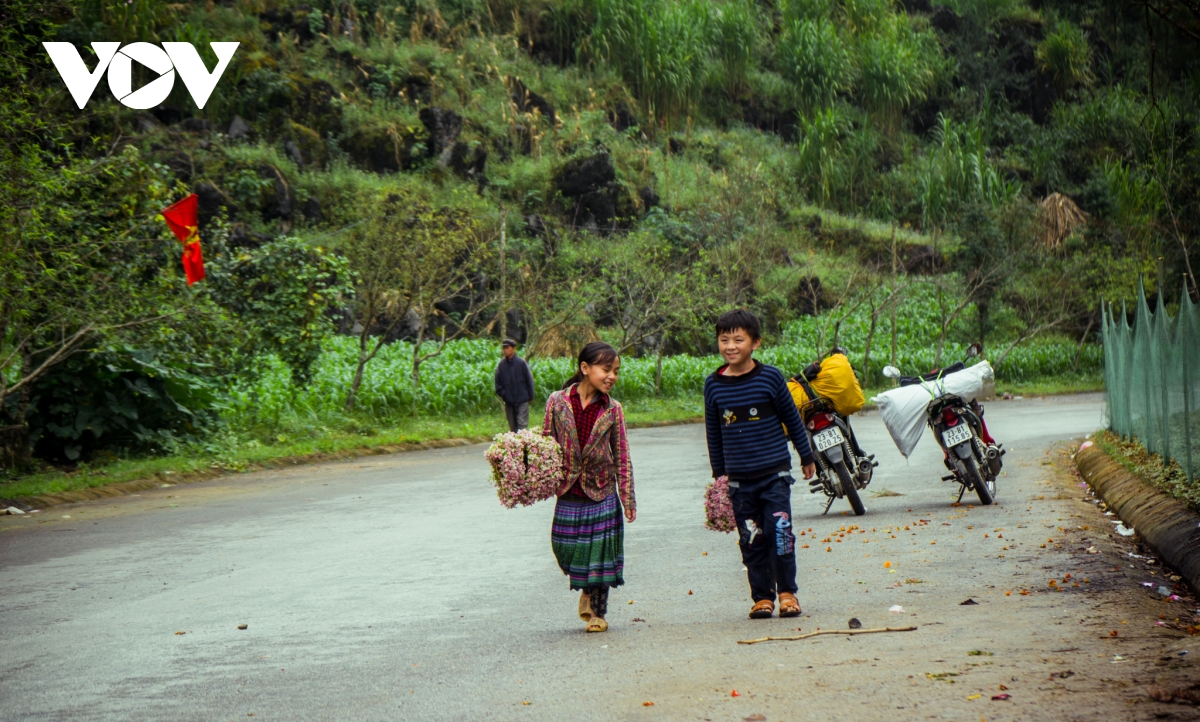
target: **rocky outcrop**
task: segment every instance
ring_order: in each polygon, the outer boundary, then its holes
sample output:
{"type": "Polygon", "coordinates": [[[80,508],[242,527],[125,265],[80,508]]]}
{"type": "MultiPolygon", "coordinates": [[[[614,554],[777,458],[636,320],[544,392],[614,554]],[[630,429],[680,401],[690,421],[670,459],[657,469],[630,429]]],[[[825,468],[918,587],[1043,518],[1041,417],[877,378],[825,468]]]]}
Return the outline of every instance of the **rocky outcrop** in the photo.
{"type": "Polygon", "coordinates": [[[559,192],[570,204],[567,214],[570,225],[595,230],[613,227],[617,212],[617,197],[619,190],[612,161],[607,152],[602,151],[594,155],[575,158],[562,167],[555,178],[554,184],[559,192]]]}
{"type": "Polygon", "coordinates": [[[427,146],[429,155],[435,159],[438,164],[444,167],[450,163],[452,149],[462,130],[462,118],[455,112],[435,107],[428,107],[420,109],[419,118],[429,134],[427,146]]]}
{"type": "Polygon", "coordinates": [[[621,101],[612,109],[607,112],[609,121],[618,132],[623,132],[629,128],[639,126],[639,121],[635,114],[625,102],[621,101]]]}
{"type": "Polygon", "coordinates": [[[1040,22],[1013,20],[1001,27],[996,38],[997,53],[1013,81],[1006,84],[1004,91],[1007,98],[1015,109],[1031,117],[1035,123],[1042,125],[1049,121],[1056,98],[1056,91],[1051,77],[1042,71],[1036,57],[1036,47],[1044,35],[1044,28],[1040,22]]]}
{"type": "Polygon", "coordinates": [[[557,118],[554,107],[542,96],[532,91],[518,78],[512,78],[510,84],[510,97],[518,112],[525,113],[538,113],[552,125],[557,124],[557,118]]]}
{"type": "Polygon", "coordinates": [[[229,218],[236,217],[237,207],[216,185],[206,182],[201,182],[195,186],[194,191],[198,197],[198,215],[199,227],[202,237],[210,226],[213,219],[220,215],[222,206],[226,208],[229,218]]]}

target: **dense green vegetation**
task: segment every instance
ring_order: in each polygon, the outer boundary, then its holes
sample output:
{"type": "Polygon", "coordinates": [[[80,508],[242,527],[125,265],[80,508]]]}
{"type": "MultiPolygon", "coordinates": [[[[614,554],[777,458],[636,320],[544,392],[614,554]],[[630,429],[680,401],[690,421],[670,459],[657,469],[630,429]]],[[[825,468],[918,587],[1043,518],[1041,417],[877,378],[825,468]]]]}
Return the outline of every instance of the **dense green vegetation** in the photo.
{"type": "Polygon", "coordinates": [[[1098,378],[1097,301],[1132,297],[1139,273],[1175,304],[1182,274],[1194,294],[1189,255],[1200,219],[1197,188],[1196,22],[1185,4],[1088,2],[825,0],[256,0],[181,4],[152,0],[39,3],[17,0],[0,12],[0,71],[11,80],[0,107],[0,464],[19,472],[34,457],[60,464],[122,455],[241,448],[275,438],[388,428],[420,414],[478,414],[494,407],[490,376],[499,335],[520,339],[544,393],[566,377],[567,356],[589,337],[610,340],[626,355],[618,395],[627,400],[692,399],[715,362],[708,328],[716,313],[739,304],[753,308],[767,324],[768,360],[794,371],[836,342],[846,346],[872,387],[886,362],[917,371],[956,357],[969,341],[983,340],[1001,383],[1084,386],[1098,378]],[[180,84],[162,107],[136,112],[113,101],[103,81],[83,111],[66,92],[39,42],[71,41],[94,63],[87,42],[240,40],[237,56],[203,109],[196,108],[180,84]],[[179,267],[179,245],[154,214],[189,191],[199,194],[207,280],[188,288],[179,267]]]}

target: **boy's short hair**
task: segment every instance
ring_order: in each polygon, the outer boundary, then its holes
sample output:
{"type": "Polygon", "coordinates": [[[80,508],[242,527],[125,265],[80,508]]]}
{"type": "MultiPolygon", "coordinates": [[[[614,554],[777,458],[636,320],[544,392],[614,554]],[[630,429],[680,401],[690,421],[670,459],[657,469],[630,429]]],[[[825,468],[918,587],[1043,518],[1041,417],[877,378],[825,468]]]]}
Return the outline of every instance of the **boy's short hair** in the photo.
{"type": "Polygon", "coordinates": [[[722,314],[715,323],[715,330],[718,337],[724,333],[730,333],[738,329],[742,329],[754,340],[759,340],[761,336],[761,327],[759,319],[750,311],[743,309],[735,309],[722,314]]]}

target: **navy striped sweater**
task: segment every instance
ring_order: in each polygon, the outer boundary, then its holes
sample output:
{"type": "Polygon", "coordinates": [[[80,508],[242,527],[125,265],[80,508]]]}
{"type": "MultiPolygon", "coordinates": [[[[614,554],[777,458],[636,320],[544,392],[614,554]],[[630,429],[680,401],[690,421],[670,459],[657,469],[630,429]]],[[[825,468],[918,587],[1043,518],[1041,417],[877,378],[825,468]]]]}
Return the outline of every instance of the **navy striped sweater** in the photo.
{"type": "Polygon", "coordinates": [[[787,444],[789,435],[801,459],[802,465],[813,463],[814,459],[808,443],[808,437],[782,373],[775,367],[756,362],[753,371],[739,376],[725,376],[720,373],[723,367],[706,378],[704,390],[706,435],[713,477],[727,475],[734,480],[754,479],[772,473],[791,469],[791,459],[787,444]],[[786,437],[782,426],[787,426],[788,433],[786,437]]]}

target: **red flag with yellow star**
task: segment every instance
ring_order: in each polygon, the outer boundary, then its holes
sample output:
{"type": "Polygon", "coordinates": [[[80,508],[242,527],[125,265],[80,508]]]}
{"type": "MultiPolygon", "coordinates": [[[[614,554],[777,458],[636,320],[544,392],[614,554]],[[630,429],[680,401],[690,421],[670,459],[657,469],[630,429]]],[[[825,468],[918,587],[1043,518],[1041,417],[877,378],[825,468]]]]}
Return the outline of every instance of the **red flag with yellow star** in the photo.
{"type": "Polygon", "coordinates": [[[182,263],[189,286],[205,278],[202,254],[198,233],[198,196],[193,193],[162,211],[162,215],[172,231],[183,244],[182,263]]]}

